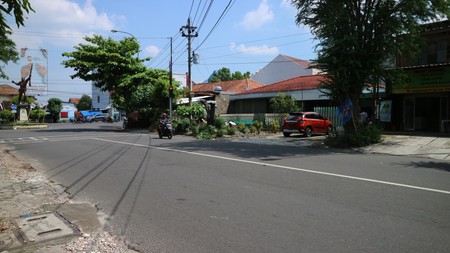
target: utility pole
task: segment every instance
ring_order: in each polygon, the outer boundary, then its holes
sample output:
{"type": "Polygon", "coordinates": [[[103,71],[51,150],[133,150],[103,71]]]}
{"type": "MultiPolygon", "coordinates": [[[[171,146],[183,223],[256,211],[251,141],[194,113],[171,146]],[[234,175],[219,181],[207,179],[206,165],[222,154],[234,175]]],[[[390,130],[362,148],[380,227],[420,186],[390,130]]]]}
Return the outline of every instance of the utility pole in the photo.
{"type": "Polygon", "coordinates": [[[188,79],[189,99],[189,106],[193,105],[192,104],[192,99],[191,92],[192,88],[191,73],[191,65],[192,61],[191,48],[191,38],[199,36],[198,35],[198,33],[194,31],[198,28],[190,25],[190,18],[188,18],[186,26],[182,26],[179,31],[182,31],[182,36],[188,38],[188,79]],[[187,34],[185,33],[187,30],[187,34]]]}
{"type": "MultiPolygon", "coordinates": [[[[172,58],[172,53],[173,55],[172,48],[172,37],[170,37],[170,55],[169,70],[169,74],[170,78],[169,83],[170,87],[174,88],[173,87],[173,79],[172,81],[173,77],[172,66],[173,65],[172,58]]],[[[169,111],[170,109],[169,119],[172,120],[172,98],[169,94],[169,111]]]]}

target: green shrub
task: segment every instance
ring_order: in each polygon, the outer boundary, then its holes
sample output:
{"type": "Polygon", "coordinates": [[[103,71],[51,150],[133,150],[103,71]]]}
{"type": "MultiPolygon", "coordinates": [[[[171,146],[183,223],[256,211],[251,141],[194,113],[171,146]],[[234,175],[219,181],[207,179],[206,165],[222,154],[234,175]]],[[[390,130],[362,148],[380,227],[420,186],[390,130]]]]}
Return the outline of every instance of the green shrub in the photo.
{"type": "Polygon", "coordinates": [[[253,134],[258,132],[256,127],[254,125],[250,126],[249,131],[249,132],[253,134]]]}
{"type": "Polygon", "coordinates": [[[256,120],[254,121],[253,122],[253,126],[256,130],[256,131],[259,135],[263,127],[263,123],[261,121],[257,120],[256,120]]]}
{"type": "Polygon", "coordinates": [[[192,125],[190,128],[190,130],[193,136],[197,136],[199,133],[199,127],[196,125],[192,125]]]}
{"type": "Polygon", "coordinates": [[[45,116],[45,110],[37,109],[33,109],[35,110],[31,110],[30,115],[29,114],[30,119],[34,120],[35,121],[43,121],[43,120],[45,116]]]}
{"type": "Polygon", "coordinates": [[[268,126],[268,130],[273,133],[276,133],[280,131],[280,126],[278,121],[274,120],[273,120],[269,122],[268,126]]]}
{"type": "Polygon", "coordinates": [[[325,144],[335,147],[361,147],[380,142],[381,140],[382,129],[374,125],[371,125],[360,128],[358,132],[349,134],[345,133],[342,135],[330,136],[325,140],[325,144]]]}
{"type": "Polygon", "coordinates": [[[235,135],[236,131],[236,128],[232,127],[228,127],[226,130],[227,135],[235,135]]]}
{"type": "Polygon", "coordinates": [[[222,117],[216,117],[214,120],[214,127],[217,129],[224,129],[226,126],[226,119],[222,117]]]}
{"type": "Polygon", "coordinates": [[[217,137],[223,137],[225,135],[225,131],[227,131],[223,128],[221,129],[217,129],[216,134],[217,137]]]}
{"type": "Polygon", "coordinates": [[[187,133],[191,125],[191,122],[189,118],[177,118],[172,121],[173,123],[173,128],[177,134],[183,134],[187,133]]]}
{"type": "Polygon", "coordinates": [[[200,126],[198,128],[198,134],[196,135],[197,139],[203,139],[201,140],[211,139],[215,137],[216,131],[214,126],[205,124],[200,124],[200,126]]]}
{"type": "Polygon", "coordinates": [[[237,127],[238,131],[239,131],[244,134],[246,134],[247,133],[249,129],[247,127],[244,123],[241,122],[237,124],[237,127]]]}
{"type": "Polygon", "coordinates": [[[9,122],[14,120],[14,113],[13,115],[12,111],[8,110],[1,110],[0,113],[0,119],[6,122],[9,122]]]}
{"type": "Polygon", "coordinates": [[[213,135],[210,133],[206,131],[203,131],[199,133],[196,137],[197,139],[204,140],[208,140],[213,138],[213,135]]]}

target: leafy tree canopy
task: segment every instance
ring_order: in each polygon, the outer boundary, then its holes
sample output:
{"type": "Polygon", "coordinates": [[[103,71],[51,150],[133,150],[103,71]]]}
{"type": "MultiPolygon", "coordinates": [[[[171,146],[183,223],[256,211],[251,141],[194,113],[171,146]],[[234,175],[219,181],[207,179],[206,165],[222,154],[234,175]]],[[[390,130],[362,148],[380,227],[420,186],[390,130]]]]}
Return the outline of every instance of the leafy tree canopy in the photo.
{"type": "MultiPolygon", "coordinates": [[[[15,43],[8,37],[12,32],[11,28],[8,24],[6,18],[8,16],[13,16],[15,20],[17,27],[24,26],[25,14],[24,12],[28,13],[33,10],[28,0],[4,0],[0,6],[0,62],[4,62],[0,65],[5,65],[10,61],[16,62],[18,59],[18,54],[15,43]]],[[[0,78],[8,79],[8,76],[4,73],[3,69],[4,68],[0,66],[0,78]]]]}
{"type": "Polygon", "coordinates": [[[92,98],[89,96],[85,94],[80,98],[79,102],[76,107],[78,111],[87,110],[91,109],[92,107],[92,98]]]}
{"type": "MultiPolygon", "coordinates": [[[[33,104],[35,103],[35,99],[33,97],[27,96],[26,99],[25,103],[28,104],[33,104]]],[[[14,104],[18,105],[18,98],[19,96],[17,95],[13,97],[11,101],[13,105],[14,104]]]]}
{"type": "Polygon", "coordinates": [[[295,100],[290,96],[283,93],[279,93],[274,97],[270,99],[269,104],[271,112],[276,113],[287,113],[297,111],[299,110],[295,100]]]}
{"type": "Polygon", "coordinates": [[[400,53],[411,52],[417,52],[419,44],[419,34],[423,23],[435,20],[443,16],[448,16],[450,12],[450,1],[446,0],[345,0],[338,1],[331,0],[291,0],[293,4],[298,10],[296,22],[310,27],[313,34],[319,42],[317,47],[318,53],[317,63],[322,70],[330,75],[329,82],[323,83],[328,95],[339,103],[349,96],[355,106],[354,115],[359,115],[359,99],[366,84],[378,82],[379,77],[388,78],[394,74],[386,68],[385,63],[400,53]]]}
{"type": "Polygon", "coordinates": [[[139,59],[136,55],[139,51],[139,44],[135,38],[126,38],[120,41],[113,40],[112,38],[104,38],[98,35],[84,37],[86,44],[81,43],[75,47],[75,51],[62,53],[62,55],[69,58],[61,63],[67,68],[72,68],[76,71],[70,78],[79,78],[86,81],[92,81],[96,87],[99,87],[102,91],[106,91],[110,92],[112,101],[119,107],[126,109],[126,104],[130,99],[132,93],[145,79],[146,68],[142,62],[150,59],[139,59]]]}
{"type": "Polygon", "coordinates": [[[48,101],[47,109],[52,117],[55,121],[59,118],[59,115],[63,107],[62,104],[63,103],[61,99],[57,98],[50,98],[48,101]]]}
{"type": "Polygon", "coordinates": [[[219,82],[224,81],[239,80],[246,79],[250,78],[250,72],[247,71],[245,74],[243,74],[239,71],[237,71],[233,73],[231,73],[230,69],[224,67],[224,68],[218,70],[213,72],[213,73],[208,80],[209,83],[219,82]]]}
{"type": "MultiPolygon", "coordinates": [[[[145,109],[150,111],[154,114],[159,114],[164,111],[169,107],[169,72],[164,70],[152,69],[148,69],[143,76],[145,78],[143,81],[144,85],[139,86],[133,93],[130,100],[130,108],[133,110],[138,110],[145,109]]],[[[177,82],[173,82],[174,92],[176,98],[180,92],[177,88],[180,84],[177,82]]]]}

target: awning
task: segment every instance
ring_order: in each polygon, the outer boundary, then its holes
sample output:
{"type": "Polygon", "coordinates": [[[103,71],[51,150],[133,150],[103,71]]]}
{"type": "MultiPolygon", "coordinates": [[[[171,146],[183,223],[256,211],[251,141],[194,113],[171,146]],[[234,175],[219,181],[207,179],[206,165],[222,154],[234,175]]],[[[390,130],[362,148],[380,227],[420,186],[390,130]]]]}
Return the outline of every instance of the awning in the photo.
{"type": "MultiPolygon", "coordinates": [[[[200,96],[198,97],[194,97],[192,98],[192,102],[194,102],[198,103],[200,100],[210,98],[214,96],[200,96]]],[[[189,102],[189,98],[180,98],[182,99],[178,99],[177,104],[177,105],[188,104],[189,102]]],[[[212,102],[216,102],[214,101],[208,101],[208,103],[212,102]]]]}

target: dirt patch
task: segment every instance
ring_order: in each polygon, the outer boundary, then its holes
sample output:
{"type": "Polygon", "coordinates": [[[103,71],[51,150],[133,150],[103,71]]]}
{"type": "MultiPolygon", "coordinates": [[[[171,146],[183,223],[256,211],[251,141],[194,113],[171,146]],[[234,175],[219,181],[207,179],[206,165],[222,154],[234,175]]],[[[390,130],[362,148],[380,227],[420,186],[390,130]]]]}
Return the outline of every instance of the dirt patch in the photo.
{"type": "MultiPolygon", "coordinates": [[[[6,249],[10,243],[12,236],[17,228],[12,221],[14,218],[47,212],[46,207],[51,206],[60,206],[78,204],[71,201],[66,193],[62,190],[60,185],[50,181],[34,167],[29,163],[15,156],[12,148],[2,146],[0,149],[0,234],[5,236],[0,238],[0,252],[6,249]]],[[[60,244],[50,246],[46,245],[40,249],[35,247],[32,249],[22,250],[19,252],[31,252],[35,253],[48,252],[57,253],[80,252],[136,252],[129,249],[126,242],[111,234],[110,232],[100,229],[97,233],[91,230],[87,233],[83,233],[79,238],[60,244]]],[[[93,218],[97,218],[97,213],[92,213],[93,218]]]]}

